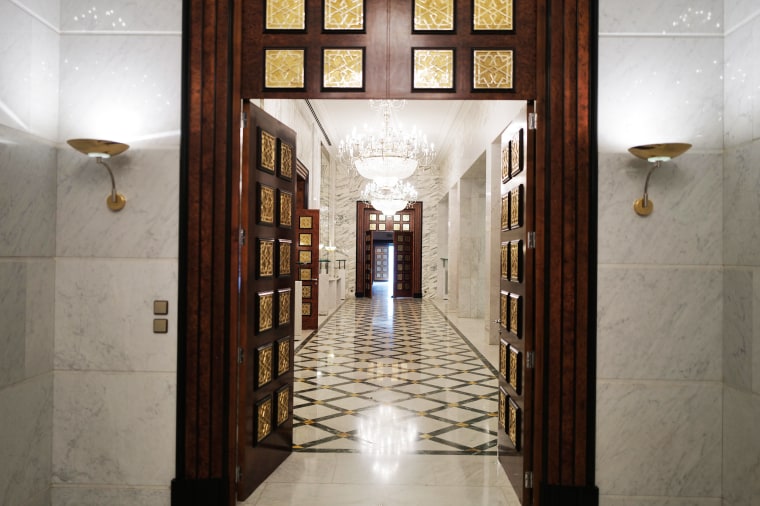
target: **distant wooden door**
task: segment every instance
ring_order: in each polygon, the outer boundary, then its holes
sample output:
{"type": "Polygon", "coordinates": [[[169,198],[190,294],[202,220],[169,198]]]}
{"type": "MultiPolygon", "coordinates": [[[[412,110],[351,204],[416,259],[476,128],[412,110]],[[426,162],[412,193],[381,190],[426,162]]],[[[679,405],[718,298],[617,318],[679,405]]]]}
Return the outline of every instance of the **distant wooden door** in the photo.
{"type": "Polygon", "coordinates": [[[374,246],[374,281],[388,281],[389,277],[389,269],[390,261],[388,244],[380,244],[374,246]]]}
{"type": "Polygon", "coordinates": [[[240,364],[238,377],[237,450],[240,478],[237,484],[238,499],[244,500],[292,452],[293,336],[294,295],[293,257],[296,133],[251,103],[245,103],[245,108],[249,121],[243,130],[243,160],[240,202],[240,213],[244,239],[239,242],[240,275],[239,280],[239,299],[240,303],[238,360],[240,364]]]}
{"type": "Polygon", "coordinates": [[[319,210],[301,209],[297,211],[296,261],[298,265],[298,278],[302,283],[302,295],[301,316],[303,329],[318,329],[318,305],[319,251],[319,210]]]}
{"type": "Polygon", "coordinates": [[[533,355],[535,348],[533,323],[534,299],[533,248],[528,245],[528,230],[533,230],[535,185],[533,168],[534,154],[533,131],[527,128],[528,109],[524,108],[508,127],[502,136],[501,151],[501,212],[499,293],[500,307],[499,390],[499,429],[498,433],[499,459],[523,504],[532,504],[532,488],[525,486],[525,472],[532,469],[534,381],[533,355]]]}
{"type": "Polygon", "coordinates": [[[364,287],[365,289],[364,296],[371,298],[372,296],[373,272],[372,251],[373,253],[373,235],[371,231],[366,231],[364,238],[364,287]]]}
{"type": "Polygon", "coordinates": [[[412,279],[414,270],[414,239],[414,234],[411,232],[397,232],[394,232],[394,274],[393,278],[394,282],[393,293],[393,297],[413,297],[412,279]]]}

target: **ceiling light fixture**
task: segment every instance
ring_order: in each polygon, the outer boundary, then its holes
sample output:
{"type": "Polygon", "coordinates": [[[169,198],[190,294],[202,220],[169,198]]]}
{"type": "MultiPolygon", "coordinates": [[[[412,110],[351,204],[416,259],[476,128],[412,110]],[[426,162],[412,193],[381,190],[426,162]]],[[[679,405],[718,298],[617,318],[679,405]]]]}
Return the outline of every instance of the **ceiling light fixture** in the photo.
{"type": "Polygon", "coordinates": [[[110,175],[112,185],[111,194],[107,197],[106,202],[109,209],[114,212],[120,211],[124,208],[126,201],[125,196],[116,191],[115,181],[113,173],[110,167],[102,160],[119,154],[125,151],[130,147],[126,144],[105,140],[91,139],[71,139],[66,142],[76,150],[90,157],[95,158],[97,163],[105,167],[110,175]]]}
{"type": "Polygon", "coordinates": [[[386,216],[392,216],[410,206],[417,197],[417,192],[411,184],[398,181],[391,186],[387,186],[380,184],[376,181],[370,181],[365,187],[362,193],[362,200],[370,203],[372,207],[379,211],[386,216]]]}
{"type": "Polygon", "coordinates": [[[436,155],[434,144],[428,143],[425,135],[415,129],[406,133],[403,128],[394,124],[392,112],[404,108],[405,100],[370,100],[370,109],[381,111],[383,118],[382,129],[371,130],[366,127],[360,132],[354,127],[351,134],[341,141],[338,152],[341,162],[355,168],[362,177],[377,181],[385,186],[392,186],[397,180],[404,179],[412,175],[418,166],[430,166],[436,155]]]}
{"type": "Polygon", "coordinates": [[[634,211],[640,216],[649,216],[653,210],[653,204],[648,197],[648,186],[650,178],[655,169],[661,166],[662,162],[668,161],[686,152],[693,145],[686,143],[662,143],[658,144],[641,145],[629,148],[629,152],[638,157],[653,163],[647,175],[645,183],[643,197],[635,201],[633,205],[634,211]]]}

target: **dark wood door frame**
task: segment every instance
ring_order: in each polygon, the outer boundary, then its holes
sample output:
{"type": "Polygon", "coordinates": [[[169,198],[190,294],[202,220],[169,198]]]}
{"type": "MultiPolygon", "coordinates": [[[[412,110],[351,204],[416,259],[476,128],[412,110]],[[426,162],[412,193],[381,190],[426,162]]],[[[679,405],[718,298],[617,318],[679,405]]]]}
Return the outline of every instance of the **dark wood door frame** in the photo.
{"type": "MultiPolygon", "coordinates": [[[[536,287],[538,295],[535,308],[536,348],[536,399],[533,486],[534,505],[598,505],[598,491],[595,486],[596,280],[596,74],[597,0],[537,0],[516,3],[516,9],[537,9],[535,96],[537,117],[536,146],[536,287]]],[[[184,0],[183,28],[182,138],[181,142],[176,476],[172,483],[172,505],[235,505],[234,419],[224,408],[237,399],[233,378],[237,377],[236,343],[230,342],[229,324],[238,317],[229,303],[232,286],[230,275],[237,267],[233,252],[239,217],[230,202],[231,187],[240,179],[240,124],[241,0],[184,0]]]]}

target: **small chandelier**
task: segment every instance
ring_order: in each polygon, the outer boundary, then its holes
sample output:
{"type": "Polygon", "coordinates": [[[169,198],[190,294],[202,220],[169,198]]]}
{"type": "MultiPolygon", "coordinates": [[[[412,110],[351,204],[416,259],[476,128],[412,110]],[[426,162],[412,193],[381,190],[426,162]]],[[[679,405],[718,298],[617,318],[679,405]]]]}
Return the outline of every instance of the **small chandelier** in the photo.
{"type": "Polygon", "coordinates": [[[383,116],[383,126],[381,131],[370,131],[366,126],[363,132],[358,132],[356,128],[339,144],[339,158],[344,164],[354,167],[362,177],[378,181],[387,186],[391,186],[395,181],[411,176],[419,165],[426,166],[431,164],[436,154],[434,144],[428,143],[425,135],[415,129],[408,133],[393,124],[391,111],[401,109],[404,105],[406,100],[370,100],[370,107],[381,112],[383,116]]]}
{"type": "Polygon", "coordinates": [[[370,181],[365,187],[362,193],[362,200],[368,202],[377,210],[387,216],[392,216],[409,206],[417,197],[417,192],[411,184],[398,181],[389,186],[381,184],[376,181],[370,181]]]}

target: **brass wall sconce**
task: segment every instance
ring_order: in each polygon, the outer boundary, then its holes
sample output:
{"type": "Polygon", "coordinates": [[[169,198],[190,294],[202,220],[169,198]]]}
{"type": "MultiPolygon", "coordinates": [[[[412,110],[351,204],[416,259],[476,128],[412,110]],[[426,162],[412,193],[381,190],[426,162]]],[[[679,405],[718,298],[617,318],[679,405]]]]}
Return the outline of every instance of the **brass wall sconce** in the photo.
{"type": "Polygon", "coordinates": [[[682,154],[691,148],[691,144],[685,143],[662,143],[637,146],[629,148],[629,152],[638,157],[653,163],[647,175],[644,188],[643,197],[635,201],[633,205],[634,211],[640,216],[649,216],[652,212],[654,207],[652,202],[648,197],[648,186],[650,178],[655,169],[661,166],[662,162],[668,161],[682,154]]]}
{"type": "Polygon", "coordinates": [[[105,167],[110,175],[112,185],[111,194],[107,197],[106,202],[109,209],[114,212],[122,210],[126,203],[126,199],[124,195],[116,191],[115,181],[113,173],[109,165],[104,162],[104,159],[117,155],[125,151],[130,147],[126,144],[106,140],[88,139],[71,139],[66,142],[76,150],[90,157],[95,158],[97,163],[105,167]]]}

